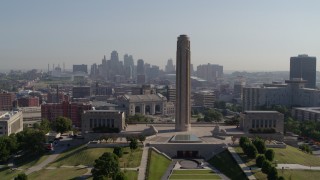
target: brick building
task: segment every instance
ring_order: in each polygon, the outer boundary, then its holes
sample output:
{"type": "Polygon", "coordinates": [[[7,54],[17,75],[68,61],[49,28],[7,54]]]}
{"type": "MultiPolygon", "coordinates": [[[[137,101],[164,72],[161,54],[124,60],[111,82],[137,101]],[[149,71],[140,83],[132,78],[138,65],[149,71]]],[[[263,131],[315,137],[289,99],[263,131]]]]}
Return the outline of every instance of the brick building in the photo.
{"type": "Polygon", "coordinates": [[[81,127],[81,117],[82,113],[86,110],[90,110],[92,109],[92,105],[88,103],[78,103],[65,101],[61,103],[55,103],[45,104],[41,105],[41,115],[42,119],[47,119],[50,121],[54,121],[57,117],[61,116],[69,118],[72,120],[72,124],[76,127],[81,127]]]}
{"type": "Polygon", "coordinates": [[[3,111],[12,110],[13,106],[13,103],[16,97],[14,93],[2,92],[0,92],[0,111],[3,111]]]}
{"type": "Polygon", "coordinates": [[[17,100],[18,102],[18,106],[21,107],[35,107],[39,106],[39,99],[38,97],[34,97],[28,96],[30,97],[22,97],[17,100]]]}

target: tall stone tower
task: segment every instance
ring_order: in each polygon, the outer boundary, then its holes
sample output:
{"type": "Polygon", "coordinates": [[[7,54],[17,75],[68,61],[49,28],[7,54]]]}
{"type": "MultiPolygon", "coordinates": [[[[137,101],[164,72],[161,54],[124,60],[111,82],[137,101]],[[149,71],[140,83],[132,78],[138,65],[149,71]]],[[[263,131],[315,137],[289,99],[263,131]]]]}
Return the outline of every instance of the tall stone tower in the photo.
{"type": "Polygon", "coordinates": [[[189,131],[191,128],[190,118],[191,114],[191,110],[190,95],[191,91],[190,70],[190,43],[189,39],[187,35],[180,35],[178,38],[177,44],[176,67],[176,99],[175,122],[176,122],[175,126],[175,130],[178,131],[189,131]]]}

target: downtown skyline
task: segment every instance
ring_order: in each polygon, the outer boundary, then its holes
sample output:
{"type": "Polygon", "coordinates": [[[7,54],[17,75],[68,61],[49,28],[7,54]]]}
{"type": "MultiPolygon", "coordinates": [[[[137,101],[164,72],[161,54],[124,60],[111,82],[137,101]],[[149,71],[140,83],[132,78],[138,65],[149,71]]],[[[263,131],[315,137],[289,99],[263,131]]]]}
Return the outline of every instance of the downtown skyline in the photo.
{"type": "Polygon", "coordinates": [[[248,1],[235,2],[195,1],[167,1],[157,2],[139,1],[134,3],[129,1],[113,2],[96,1],[92,3],[84,1],[56,1],[52,2],[32,1],[25,2],[19,1],[1,1],[0,6],[0,17],[2,24],[0,31],[0,69],[46,69],[48,64],[66,64],[66,69],[71,69],[72,64],[87,64],[100,63],[104,55],[109,59],[111,51],[116,50],[119,54],[120,60],[123,60],[123,54],[132,54],[136,64],[138,59],[142,59],[146,62],[160,66],[163,70],[168,59],[172,58],[175,62],[175,38],[180,34],[188,35],[192,44],[191,62],[195,67],[201,64],[220,64],[227,70],[266,71],[289,71],[290,57],[300,54],[319,57],[320,37],[317,33],[320,29],[317,19],[320,14],[317,9],[320,3],[316,1],[301,2],[297,1],[270,1],[266,2],[248,1]]]}

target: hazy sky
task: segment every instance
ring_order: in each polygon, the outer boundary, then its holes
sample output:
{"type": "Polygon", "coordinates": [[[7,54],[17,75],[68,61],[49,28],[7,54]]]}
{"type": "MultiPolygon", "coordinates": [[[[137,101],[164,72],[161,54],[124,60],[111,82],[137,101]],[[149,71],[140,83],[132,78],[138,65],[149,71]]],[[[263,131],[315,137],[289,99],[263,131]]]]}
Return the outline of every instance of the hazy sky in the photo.
{"type": "Polygon", "coordinates": [[[175,59],[177,37],[181,34],[187,34],[191,41],[191,60],[195,67],[200,64],[208,63],[223,65],[225,70],[261,70],[265,71],[289,69],[289,57],[301,54],[307,54],[320,58],[320,1],[284,0],[269,0],[265,1],[249,0],[220,1],[216,0],[163,0],[159,1],[141,0],[116,0],[112,1],[100,0],[91,1],[85,0],[58,0],[52,1],[36,0],[1,0],[0,5],[0,69],[39,68],[46,69],[48,64],[66,64],[66,68],[71,68],[73,64],[85,64],[100,63],[104,54],[109,59],[112,50],[117,50],[122,61],[124,53],[132,54],[135,60],[142,58],[146,62],[164,67],[169,58],[175,59]]]}

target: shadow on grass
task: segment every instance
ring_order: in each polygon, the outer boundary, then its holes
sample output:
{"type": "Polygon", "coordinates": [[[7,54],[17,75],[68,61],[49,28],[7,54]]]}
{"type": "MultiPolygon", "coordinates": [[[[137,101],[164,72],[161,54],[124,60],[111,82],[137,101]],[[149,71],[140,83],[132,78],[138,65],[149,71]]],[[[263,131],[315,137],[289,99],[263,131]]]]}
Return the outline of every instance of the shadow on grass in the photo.
{"type": "Polygon", "coordinates": [[[242,180],[246,180],[247,178],[246,176],[235,160],[234,160],[232,156],[228,150],[226,150],[218,154],[213,157],[208,161],[209,163],[231,179],[242,180]]]}
{"type": "Polygon", "coordinates": [[[86,149],[87,149],[87,147],[82,145],[81,145],[68,149],[61,154],[65,153],[69,153],[68,154],[63,156],[64,157],[61,157],[52,163],[54,164],[61,165],[58,163],[68,158],[73,156],[81,151],[82,151],[86,149]],[[84,147],[81,147],[82,146],[84,147]],[[77,149],[78,148],[80,149],[77,149]],[[75,150],[76,149],[78,150],[75,150]]]}

